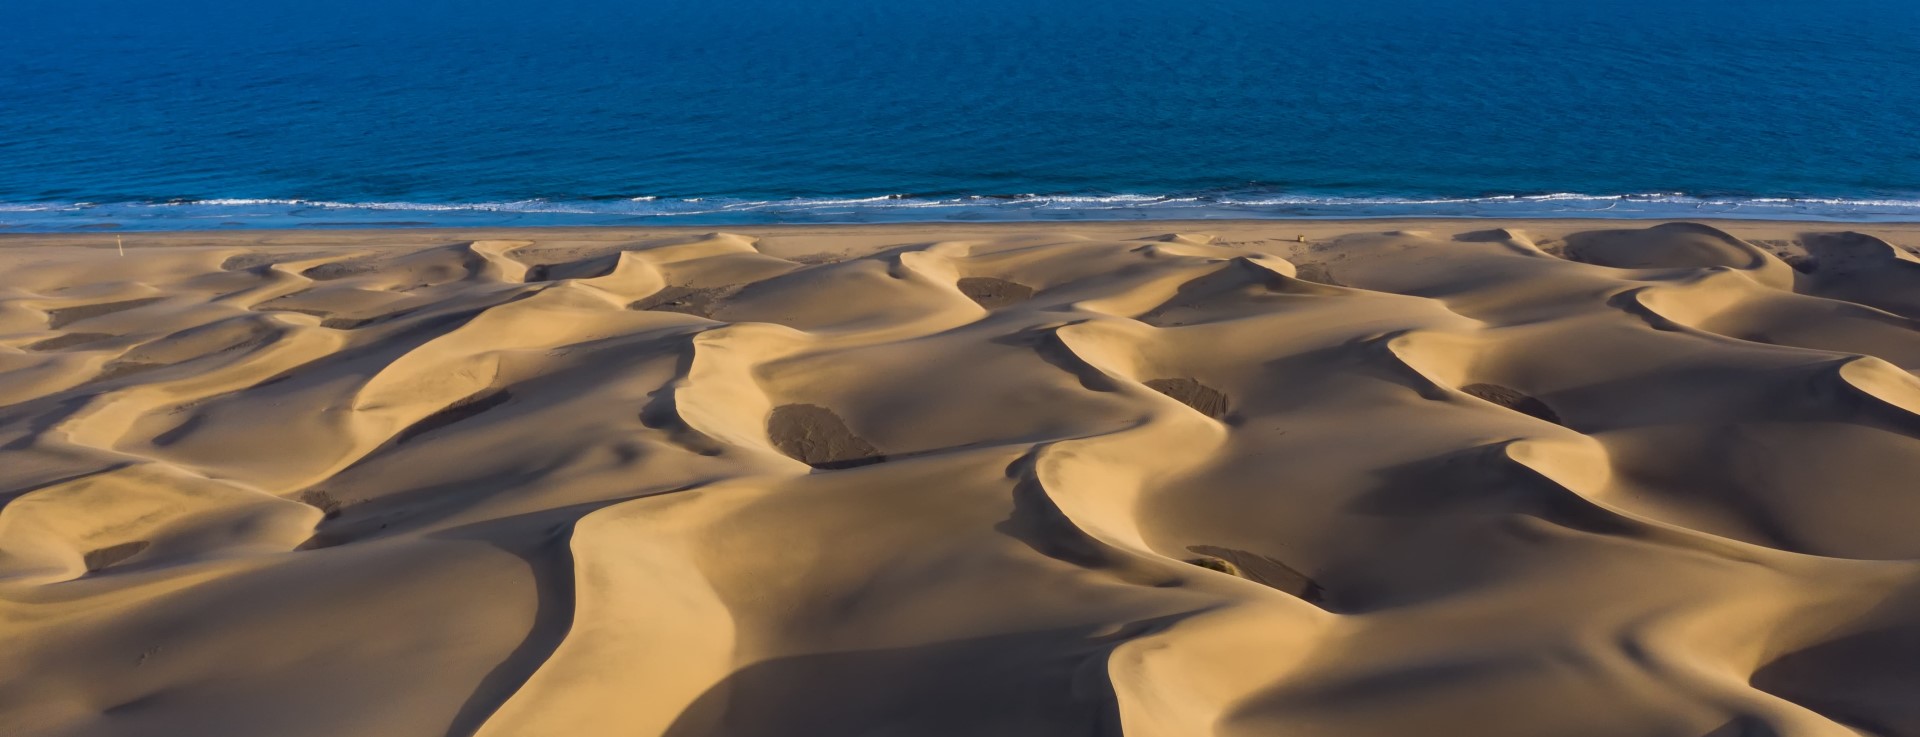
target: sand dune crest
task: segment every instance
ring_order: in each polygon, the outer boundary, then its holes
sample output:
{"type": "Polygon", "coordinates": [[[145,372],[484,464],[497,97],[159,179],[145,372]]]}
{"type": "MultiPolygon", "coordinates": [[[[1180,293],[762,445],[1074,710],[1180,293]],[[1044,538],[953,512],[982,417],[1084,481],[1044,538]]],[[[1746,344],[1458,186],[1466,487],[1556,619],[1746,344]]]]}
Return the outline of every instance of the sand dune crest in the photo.
{"type": "Polygon", "coordinates": [[[1615,735],[1633,737],[1913,733],[1920,576],[1912,479],[1920,477],[1920,264],[1911,227],[1836,234],[1807,224],[1528,222],[1524,228],[1454,223],[1115,224],[747,228],[739,232],[595,230],[164,235],[123,257],[93,236],[10,238],[0,308],[0,590],[0,733],[30,735],[1034,735],[1615,735]]]}

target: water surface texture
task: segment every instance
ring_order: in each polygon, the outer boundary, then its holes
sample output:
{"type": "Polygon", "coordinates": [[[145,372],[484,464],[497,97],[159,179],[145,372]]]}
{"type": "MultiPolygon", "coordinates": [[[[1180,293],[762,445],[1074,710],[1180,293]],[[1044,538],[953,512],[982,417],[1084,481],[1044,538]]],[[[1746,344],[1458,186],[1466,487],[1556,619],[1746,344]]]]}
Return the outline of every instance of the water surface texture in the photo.
{"type": "Polygon", "coordinates": [[[332,2],[13,0],[0,24],[0,228],[20,230],[382,224],[600,224],[1373,215],[1739,217],[1920,221],[1920,2],[1889,0],[1540,3],[1536,0],[1278,2],[1255,0],[928,3],[867,0],[332,2]]]}

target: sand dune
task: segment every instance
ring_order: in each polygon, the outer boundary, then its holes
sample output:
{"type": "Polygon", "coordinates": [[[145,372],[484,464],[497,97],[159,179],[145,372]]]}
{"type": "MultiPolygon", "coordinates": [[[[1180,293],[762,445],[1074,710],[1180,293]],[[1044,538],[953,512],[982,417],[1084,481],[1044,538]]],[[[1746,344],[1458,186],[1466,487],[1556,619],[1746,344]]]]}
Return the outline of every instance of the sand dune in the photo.
{"type": "Polygon", "coordinates": [[[815,227],[752,229],[190,233],[127,237],[125,256],[99,234],[0,238],[0,654],[0,735],[663,735],[985,735],[1639,737],[1920,735],[1920,328],[1920,226],[1845,232],[1825,224],[1458,222],[815,227]]]}

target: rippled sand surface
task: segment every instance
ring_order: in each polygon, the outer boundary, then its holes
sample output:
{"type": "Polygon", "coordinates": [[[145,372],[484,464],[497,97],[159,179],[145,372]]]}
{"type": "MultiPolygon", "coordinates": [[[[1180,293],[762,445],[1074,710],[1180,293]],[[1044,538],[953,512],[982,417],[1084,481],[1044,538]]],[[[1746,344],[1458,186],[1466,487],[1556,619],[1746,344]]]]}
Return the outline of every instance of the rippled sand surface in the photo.
{"type": "Polygon", "coordinates": [[[1845,232],[1833,225],[1453,221],[765,228],[729,233],[665,230],[372,231],[140,234],[0,238],[0,722],[11,735],[594,735],[1231,736],[1722,737],[1920,734],[1920,299],[1920,226],[1845,232]]]}

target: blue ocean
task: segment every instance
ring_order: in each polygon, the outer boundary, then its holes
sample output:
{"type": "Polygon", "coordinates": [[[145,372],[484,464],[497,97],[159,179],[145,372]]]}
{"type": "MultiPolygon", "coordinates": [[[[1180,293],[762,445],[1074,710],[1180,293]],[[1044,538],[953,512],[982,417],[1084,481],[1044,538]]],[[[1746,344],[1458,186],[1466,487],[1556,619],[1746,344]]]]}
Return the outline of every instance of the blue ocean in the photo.
{"type": "Polygon", "coordinates": [[[1314,0],[972,0],[961,2],[854,0],[332,0],[10,0],[0,11],[0,231],[422,225],[702,224],[978,220],[1424,216],[1719,217],[1920,221],[1920,3],[1913,0],[1314,0]]]}

